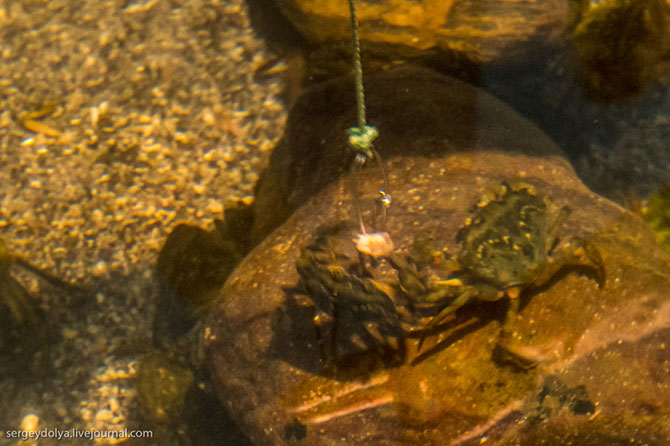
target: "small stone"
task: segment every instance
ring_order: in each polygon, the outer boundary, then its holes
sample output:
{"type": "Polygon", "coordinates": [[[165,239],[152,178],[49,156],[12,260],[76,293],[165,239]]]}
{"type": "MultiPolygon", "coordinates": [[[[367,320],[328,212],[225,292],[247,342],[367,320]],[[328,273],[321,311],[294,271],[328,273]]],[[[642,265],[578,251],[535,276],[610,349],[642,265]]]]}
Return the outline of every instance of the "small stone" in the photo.
{"type": "Polygon", "coordinates": [[[215,213],[215,214],[222,213],[224,209],[222,204],[219,200],[209,199],[208,201],[207,208],[206,208],[208,212],[215,213]]]}
{"type": "Polygon", "coordinates": [[[110,422],[114,417],[111,411],[107,409],[103,409],[96,412],[95,416],[95,420],[99,422],[110,422]]]}
{"type": "Polygon", "coordinates": [[[77,335],[79,333],[75,330],[67,327],[62,330],[62,336],[66,339],[70,340],[74,339],[77,335]]]}
{"type": "Polygon", "coordinates": [[[33,413],[31,413],[24,416],[22,420],[20,425],[20,429],[26,432],[33,432],[37,431],[39,424],[39,416],[33,413]]]}
{"type": "Polygon", "coordinates": [[[102,260],[101,260],[97,262],[93,268],[92,273],[94,276],[99,277],[105,275],[108,271],[106,262],[102,260]]]}

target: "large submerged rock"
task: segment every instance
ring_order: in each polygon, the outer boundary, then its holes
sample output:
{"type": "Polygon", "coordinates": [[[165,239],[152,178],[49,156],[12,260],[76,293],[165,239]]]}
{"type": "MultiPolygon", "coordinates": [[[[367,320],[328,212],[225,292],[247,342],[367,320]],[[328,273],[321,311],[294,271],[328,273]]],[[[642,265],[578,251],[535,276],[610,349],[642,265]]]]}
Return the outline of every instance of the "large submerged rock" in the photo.
{"type": "MultiPolygon", "coordinates": [[[[364,0],[357,2],[361,38],[364,44],[383,46],[387,53],[391,53],[394,46],[399,47],[396,51],[424,51],[435,48],[450,51],[476,62],[487,62],[527,54],[532,44],[555,42],[569,22],[569,2],[565,0],[550,0],[526,1],[500,0],[422,1],[392,1],[364,0]]],[[[321,45],[336,41],[349,41],[351,34],[349,18],[349,4],[345,1],[319,0],[275,0],[283,15],[287,17],[300,32],[312,42],[321,45]]]]}
{"type": "MultiPolygon", "coordinates": [[[[413,67],[405,67],[397,69],[365,75],[365,99],[369,123],[377,127],[380,134],[373,144],[385,159],[400,156],[422,156],[437,157],[450,152],[494,149],[499,151],[560,157],[562,152],[545,134],[508,106],[487,93],[459,80],[438,74],[430,70],[413,67]]],[[[353,78],[344,78],[325,82],[310,89],[297,100],[291,111],[283,138],[272,154],[270,163],[257,184],[255,211],[251,240],[253,245],[260,242],[269,232],[283,222],[315,193],[350,169],[353,155],[347,144],[347,128],[356,125],[355,99],[353,78]]]]}
{"type": "MultiPolygon", "coordinates": [[[[426,445],[472,445],[484,443],[498,445],[572,444],[587,445],[666,445],[670,440],[670,289],[669,258],[640,219],[611,202],[588,191],[553,144],[527,122],[496,101],[460,84],[460,90],[451,90],[454,101],[468,97],[475,112],[466,118],[444,111],[436,115],[452,133],[436,139],[424,138],[422,150],[403,154],[403,144],[417,140],[415,133],[386,142],[398,149],[387,161],[393,197],[387,227],[398,252],[408,252],[418,234],[426,235],[453,254],[459,248],[456,237],[479,197],[501,181],[521,178],[550,200],[549,214],[554,217],[561,206],[568,205],[573,211],[559,233],[561,242],[576,236],[589,241],[602,255],[606,278],[601,289],[588,269],[566,268],[543,286],[522,293],[515,338],[520,348],[539,359],[537,366],[526,371],[496,360],[494,352],[506,301],[467,304],[444,330],[427,337],[419,349],[419,338],[407,338],[405,359],[391,364],[362,360],[350,368],[332,367],[322,347],[324,340],[314,326],[312,301],[301,289],[296,264],[302,249],[313,243],[320,229],[355,219],[349,179],[339,179],[315,195],[253,250],[229,278],[207,322],[210,359],[221,397],[255,444],[274,445],[426,445]],[[506,132],[496,125],[479,127],[478,123],[507,122],[506,132]],[[511,143],[515,138],[524,151],[514,153],[511,143]],[[449,149],[430,152],[441,144],[449,149]]],[[[377,191],[384,186],[377,168],[366,169],[357,174],[365,222],[370,222],[377,191]]],[[[325,111],[307,107],[311,114],[292,117],[292,125],[311,124],[309,118],[325,111]]],[[[292,189],[295,196],[316,192],[299,184],[292,189]]],[[[355,234],[346,232],[339,241],[345,246],[355,234]]],[[[325,160],[333,148],[323,147],[325,160]]],[[[445,79],[445,90],[456,86],[445,79]]],[[[387,108],[384,120],[395,112],[387,108]]],[[[297,154],[307,148],[293,146],[297,154]]]]}

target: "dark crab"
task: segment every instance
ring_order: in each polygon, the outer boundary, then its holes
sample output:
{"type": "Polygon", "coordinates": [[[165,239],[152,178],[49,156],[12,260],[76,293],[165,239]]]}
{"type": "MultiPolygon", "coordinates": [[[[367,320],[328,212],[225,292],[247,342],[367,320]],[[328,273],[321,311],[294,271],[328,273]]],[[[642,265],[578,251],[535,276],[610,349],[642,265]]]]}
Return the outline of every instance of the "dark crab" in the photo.
{"type": "Polygon", "coordinates": [[[318,237],[316,241],[303,249],[296,263],[296,268],[300,278],[300,291],[307,296],[315,308],[314,321],[318,331],[323,355],[328,361],[338,363],[347,358],[367,352],[374,351],[388,357],[390,352],[393,360],[404,357],[404,345],[402,341],[409,326],[404,313],[393,299],[393,287],[375,279],[370,271],[379,269],[377,265],[371,265],[365,261],[366,257],[357,252],[352,241],[352,233],[339,227],[329,230],[329,234],[318,237]],[[324,344],[330,348],[325,351],[324,344]]]}
{"type": "Polygon", "coordinates": [[[601,288],[605,281],[603,263],[599,253],[590,243],[580,238],[575,237],[558,247],[558,235],[570,213],[568,206],[561,207],[553,223],[549,223],[548,201],[536,195],[529,184],[504,182],[477,202],[473,208],[474,215],[458,233],[457,238],[462,247],[455,258],[448,258],[443,252],[433,251],[433,265],[446,264],[442,269],[448,272],[446,279],[427,279],[425,272],[425,252],[423,261],[391,259],[399,272],[399,279],[402,290],[420,305],[436,308],[440,311],[423,326],[414,329],[429,334],[456,311],[474,298],[485,301],[496,301],[506,297],[510,301],[498,342],[501,351],[518,363],[532,365],[533,360],[515,351],[510,342],[519,308],[519,297],[522,291],[530,287],[536,288],[545,284],[560,270],[567,267],[582,267],[592,270],[601,288]]]}

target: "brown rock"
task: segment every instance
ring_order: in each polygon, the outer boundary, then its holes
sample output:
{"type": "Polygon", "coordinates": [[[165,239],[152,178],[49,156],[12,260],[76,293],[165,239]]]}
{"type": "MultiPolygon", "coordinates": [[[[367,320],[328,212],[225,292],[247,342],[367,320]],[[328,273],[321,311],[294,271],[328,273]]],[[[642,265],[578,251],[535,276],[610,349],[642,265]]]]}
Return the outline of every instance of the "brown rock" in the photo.
{"type": "MultiPolygon", "coordinates": [[[[320,231],[344,220],[355,226],[350,178],[336,179],[348,161],[343,131],[354,122],[353,101],[328,105],[327,99],[341,95],[334,82],[314,90],[293,109],[285,137],[259,189],[259,214],[269,219],[285,205],[286,214],[313,197],[253,250],[230,276],[206,323],[210,363],[221,397],[255,444],[347,445],[461,445],[489,444],[498,445],[573,444],[597,446],[632,444],[665,445],[670,441],[670,409],[669,356],[670,334],[669,257],[639,218],[587,190],[557,147],[532,125],[503,104],[469,86],[424,72],[398,72],[370,78],[371,103],[369,121],[381,129],[377,147],[385,153],[393,198],[387,228],[399,253],[408,251],[418,234],[426,235],[453,254],[460,248],[455,236],[470,215],[474,202],[494,185],[519,177],[549,199],[552,222],[561,206],[568,205],[573,211],[560,232],[561,243],[577,236],[591,242],[603,257],[606,279],[600,289],[592,271],[582,268],[565,268],[543,287],[527,289],[521,296],[521,310],[517,319],[515,344],[539,363],[527,371],[501,362],[493,355],[507,301],[471,303],[457,312],[454,321],[426,338],[420,349],[417,337],[406,338],[406,353],[387,360],[373,351],[354,356],[334,367],[328,349],[327,328],[315,329],[313,300],[302,292],[296,266],[301,250],[313,243],[320,231]]],[[[375,166],[357,173],[365,222],[370,225],[377,191],[384,186],[381,174],[375,166]]],[[[334,247],[352,252],[355,231],[344,231],[334,247]]],[[[392,272],[377,279],[391,289],[397,278],[392,272]]],[[[348,328],[355,332],[356,321],[348,320],[348,328]]]]}
{"type": "MultiPolygon", "coordinates": [[[[415,2],[362,0],[357,2],[357,10],[360,23],[360,38],[364,44],[386,44],[389,50],[393,47],[423,51],[435,48],[456,52],[475,62],[487,62],[527,53],[529,42],[544,43],[555,40],[567,25],[569,20],[569,2],[564,0],[542,0],[527,2],[508,0],[422,1],[415,2]]],[[[348,2],[344,1],[318,0],[275,0],[281,11],[306,38],[318,44],[344,40],[349,41],[351,37],[348,2]]]]}
{"type": "Polygon", "coordinates": [[[573,35],[576,46],[581,75],[580,80],[584,87],[587,95],[602,100],[620,100],[634,98],[648,85],[668,77],[670,68],[670,0],[640,0],[633,2],[622,0],[611,0],[603,2],[581,1],[582,7],[573,35]]]}
{"type": "MultiPolygon", "coordinates": [[[[413,67],[405,67],[387,71],[365,75],[365,96],[368,124],[378,127],[379,135],[373,144],[385,160],[399,155],[434,156],[461,151],[498,149],[502,151],[547,156],[559,156],[563,153],[547,136],[504,103],[483,91],[456,79],[438,74],[430,70],[413,67]]],[[[252,232],[252,245],[260,242],[269,232],[287,219],[289,215],[326,184],[349,170],[353,156],[347,142],[347,129],[356,125],[355,100],[353,78],[344,78],[325,82],[313,87],[300,97],[291,110],[282,140],[272,154],[269,166],[261,177],[256,191],[255,216],[252,232]]]]}
{"type": "MultiPolygon", "coordinates": [[[[561,240],[577,235],[591,240],[603,256],[607,280],[602,290],[586,271],[566,270],[544,287],[524,293],[517,328],[518,342],[543,359],[539,366],[526,372],[494,361],[493,352],[504,308],[503,302],[470,305],[459,312],[453,327],[427,339],[419,352],[416,339],[407,340],[408,358],[401,365],[342,373],[329,371],[312,320],[314,312],[298,289],[299,279],[295,266],[301,249],[313,242],[317,229],[352,215],[352,201],[345,181],[327,187],[258,246],[231,276],[208,323],[214,338],[209,350],[222,395],[256,444],[357,445],[479,444],[486,437],[489,444],[555,444],[565,437],[580,445],[642,444],[665,445],[670,438],[670,388],[668,381],[670,314],[668,255],[656,243],[643,222],[620,207],[591,193],[576,177],[566,161],[492,152],[471,152],[434,158],[418,157],[397,158],[389,163],[394,195],[388,229],[398,249],[407,250],[419,231],[431,236],[440,247],[456,252],[455,235],[468,216],[470,207],[487,188],[503,180],[520,176],[553,202],[552,213],[558,206],[569,205],[573,212],[561,233],[561,240]]],[[[367,170],[360,175],[363,209],[370,210],[381,180],[367,170]]]]}

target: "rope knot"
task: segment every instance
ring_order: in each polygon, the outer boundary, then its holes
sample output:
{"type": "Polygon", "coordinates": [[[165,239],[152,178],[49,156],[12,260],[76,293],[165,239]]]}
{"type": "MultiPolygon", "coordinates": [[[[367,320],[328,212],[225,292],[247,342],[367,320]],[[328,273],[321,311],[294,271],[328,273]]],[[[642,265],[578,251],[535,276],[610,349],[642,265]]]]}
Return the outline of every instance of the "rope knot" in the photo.
{"type": "Polygon", "coordinates": [[[374,156],[372,149],[372,144],[379,134],[377,129],[374,126],[364,125],[363,128],[359,127],[352,127],[348,129],[348,135],[349,145],[355,152],[364,154],[367,159],[372,159],[374,156]]]}

